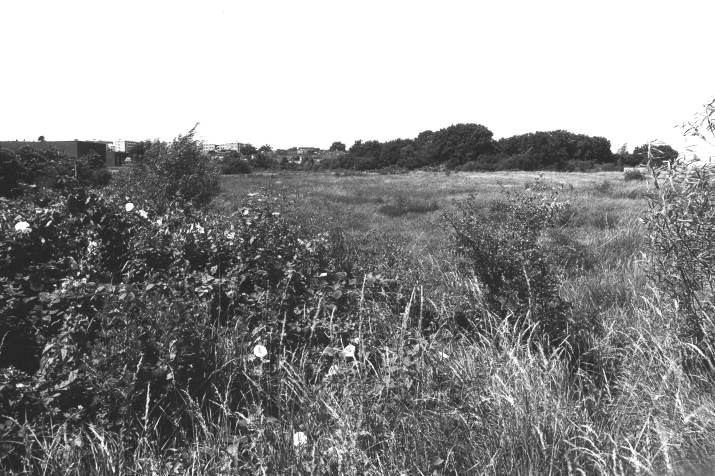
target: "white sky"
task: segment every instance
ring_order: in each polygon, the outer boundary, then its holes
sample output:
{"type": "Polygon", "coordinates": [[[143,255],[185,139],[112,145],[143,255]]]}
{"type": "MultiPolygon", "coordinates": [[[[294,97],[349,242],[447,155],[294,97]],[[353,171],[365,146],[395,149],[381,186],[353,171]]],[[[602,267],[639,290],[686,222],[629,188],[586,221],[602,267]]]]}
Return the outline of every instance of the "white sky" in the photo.
{"type": "Polygon", "coordinates": [[[625,141],[632,147],[658,137],[678,147],[680,132],[673,126],[690,118],[715,96],[715,50],[713,43],[714,1],[444,1],[147,1],[0,1],[0,140],[35,139],[42,134],[49,140],[173,138],[199,122],[198,135],[210,142],[238,141],[277,147],[304,146],[328,147],[335,139],[350,145],[357,139],[412,138],[425,129],[435,130],[459,122],[482,123],[500,137],[531,131],[561,129],[609,138],[615,151],[625,141]]]}

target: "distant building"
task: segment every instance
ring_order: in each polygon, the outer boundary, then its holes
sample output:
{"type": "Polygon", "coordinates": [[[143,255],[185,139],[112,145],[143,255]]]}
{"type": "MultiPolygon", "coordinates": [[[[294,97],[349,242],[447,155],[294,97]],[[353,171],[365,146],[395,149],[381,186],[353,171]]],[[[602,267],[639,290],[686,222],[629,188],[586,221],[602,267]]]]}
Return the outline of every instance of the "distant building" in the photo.
{"type": "Polygon", "coordinates": [[[114,150],[118,152],[128,152],[133,147],[139,143],[136,141],[132,141],[128,140],[118,139],[113,142],[114,150]]]}
{"type": "Polygon", "coordinates": [[[214,151],[219,147],[215,144],[208,143],[204,142],[201,142],[201,147],[202,153],[206,154],[210,152],[214,151]]]}
{"type": "Polygon", "coordinates": [[[227,151],[235,151],[240,153],[241,152],[241,148],[247,144],[236,142],[229,142],[231,143],[218,144],[216,145],[216,149],[227,151]]]}
{"type": "Polygon", "coordinates": [[[73,140],[71,141],[0,141],[0,148],[4,148],[16,151],[27,146],[37,150],[56,150],[65,154],[70,157],[79,158],[87,155],[93,152],[101,156],[107,166],[116,166],[115,154],[110,154],[106,142],[73,140]]]}

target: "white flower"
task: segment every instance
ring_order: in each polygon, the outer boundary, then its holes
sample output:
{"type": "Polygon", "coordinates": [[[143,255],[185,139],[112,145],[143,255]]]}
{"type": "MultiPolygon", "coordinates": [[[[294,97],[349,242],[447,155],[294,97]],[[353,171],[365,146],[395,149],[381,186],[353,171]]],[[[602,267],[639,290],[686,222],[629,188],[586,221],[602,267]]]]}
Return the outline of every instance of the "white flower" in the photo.
{"type": "Polygon", "coordinates": [[[278,212],[272,212],[272,215],[274,216],[278,216],[281,214],[278,212]]]}
{"type": "Polygon", "coordinates": [[[135,207],[133,203],[129,202],[125,204],[125,209],[127,212],[131,212],[135,207]]]}
{"type": "Polygon", "coordinates": [[[261,359],[265,358],[267,356],[268,352],[265,346],[261,345],[262,344],[258,344],[254,347],[253,352],[253,354],[257,357],[261,359]]]}
{"type": "Polygon", "coordinates": [[[249,214],[249,210],[248,209],[244,209],[242,213],[245,216],[249,214]]]}
{"type": "Polygon", "coordinates": [[[439,359],[446,360],[450,358],[450,356],[449,355],[443,352],[439,351],[437,353],[438,358],[439,357],[441,358],[439,359]]]}
{"type": "Polygon", "coordinates": [[[350,340],[351,343],[356,345],[359,344],[359,337],[356,337],[350,340]]]}
{"type": "Polygon", "coordinates": [[[329,369],[327,373],[327,376],[332,376],[338,374],[339,370],[338,365],[337,367],[334,363],[329,369]]]}
{"type": "Polygon", "coordinates": [[[146,219],[148,218],[148,214],[145,210],[141,209],[137,212],[142,218],[146,219]]]}
{"type": "Polygon", "coordinates": [[[347,358],[348,357],[354,358],[356,349],[354,345],[350,344],[343,349],[342,353],[343,357],[347,358]]]}
{"type": "Polygon", "coordinates": [[[304,432],[295,432],[293,435],[293,446],[295,447],[299,447],[303,446],[308,443],[306,442],[308,441],[307,437],[304,432]]]}
{"type": "Polygon", "coordinates": [[[155,223],[157,226],[161,226],[163,225],[163,221],[162,218],[158,218],[155,222],[155,223]]]}
{"type": "Polygon", "coordinates": [[[205,230],[201,225],[196,225],[196,231],[197,229],[198,233],[202,234],[206,231],[205,230]]]}
{"type": "Polygon", "coordinates": [[[91,251],[98,247],[98,243],[95,241],[89,241],[88,246],[88,250],[91,251]]]}
{"type": "Polygon", "coordinates": [[[24,221],[20,221],[15,224],[15,231],[22,232],[22,233],[29,232],[31,231],[29,222],[24,221]]]}
{"type": "Polygon", "coordinates": [[[258,193],[248,193],[247,196],[252,197],[258,195],[258,193]]]}
{"type": "Polygon", "coordinates": [[[228,239],[233,240],[235,237],[235,233],[232,231],[227,231],[226,230],[225,235],[228,239]]]}

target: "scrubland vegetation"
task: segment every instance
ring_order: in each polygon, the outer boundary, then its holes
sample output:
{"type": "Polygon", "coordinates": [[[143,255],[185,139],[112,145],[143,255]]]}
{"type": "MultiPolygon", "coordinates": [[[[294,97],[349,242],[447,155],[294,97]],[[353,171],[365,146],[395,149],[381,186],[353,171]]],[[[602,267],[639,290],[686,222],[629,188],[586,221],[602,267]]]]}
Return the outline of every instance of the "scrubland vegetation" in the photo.
{"type": "Polygon", "coordinates": [[[3,151],[4,197],[0,204],[0,334],[0,464],[7,473],[72,474],[704,474],[712,471],[715,446],[713,287],[713,170],[675,165],[657,169],[655,178],[625,181],[622,173],[571,174],[550,172],[364,174],[288,173],[220,177],[203,161],[191,133],[151,152],[107,187],[82,177],[68,159],[54,158],[55,180],[37,185],[50,163],[3,151]]]}

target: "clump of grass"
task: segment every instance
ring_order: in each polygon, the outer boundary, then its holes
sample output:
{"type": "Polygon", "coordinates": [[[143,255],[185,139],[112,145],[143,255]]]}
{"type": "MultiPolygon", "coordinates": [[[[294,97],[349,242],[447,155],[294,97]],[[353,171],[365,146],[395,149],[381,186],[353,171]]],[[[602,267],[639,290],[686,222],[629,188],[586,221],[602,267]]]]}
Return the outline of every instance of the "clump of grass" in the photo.
{"type": "Polygon", "coordinates": [[[399,195],[390,203],[385,203],[378,208],[378,212],[389,217],[398,217],[412,213],[419,214],[427,213],[435,211],[439,209],[438,203],[434,200],[428,200],[416,197],[408,197],[404,195],[399,195]]]}
{"type": "Polygon", "coordinates": [[[595,191],[596,191],[601,194],[606,195],[610,195],[613,189],[613,185],[610,181],[604,180],[594,186],[595,191]]]}

